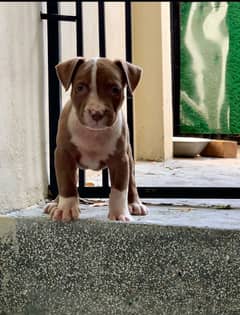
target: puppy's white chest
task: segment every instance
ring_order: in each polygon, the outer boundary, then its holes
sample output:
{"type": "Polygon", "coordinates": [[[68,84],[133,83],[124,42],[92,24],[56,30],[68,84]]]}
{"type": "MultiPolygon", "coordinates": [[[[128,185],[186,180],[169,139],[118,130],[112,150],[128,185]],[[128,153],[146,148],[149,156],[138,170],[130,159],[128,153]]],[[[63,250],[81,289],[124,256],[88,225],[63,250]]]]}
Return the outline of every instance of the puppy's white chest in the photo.
{"type": "Polygon", "coordinates": [[[69,118],[68,122],[68,126],[71,136],[71,141],[77,148],[81,155],[79,163],[79,168],[98,170],[105,166],[105,162],[109,156],[113,154],[116,149],[117,143],[122,131],[122,118],[120,115],[112,128],[108,128],[101,130],[92,130],[82,125],[79,121],[77,117],[74,109],[72,109],[69,118]]]}
{"type": "Polygon", "coordinates": [[[81,157],[79,162],[79,166],[83,168],[87,168],[95,170],[99,170],[104,163],[111,154],[113,154],[116,148],[116,144],[117,140],[114,136],[110,135],[107,138],[107,135],[100,135],[96,137],[93,135],[82,134],[80,135],[72,135],[71,142],[77,147],[79,152],[81,153],[81,157]]]}

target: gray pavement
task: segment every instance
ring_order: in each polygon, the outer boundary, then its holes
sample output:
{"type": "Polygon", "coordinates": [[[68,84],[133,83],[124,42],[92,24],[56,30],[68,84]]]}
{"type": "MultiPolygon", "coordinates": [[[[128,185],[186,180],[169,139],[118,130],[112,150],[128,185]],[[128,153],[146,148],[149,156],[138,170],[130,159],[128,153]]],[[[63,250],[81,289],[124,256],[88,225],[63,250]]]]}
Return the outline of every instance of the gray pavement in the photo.
{"type": "MultiPolygon", "coordinates": [[[[132,216],[133,220],[130,224],[152,224],[162,226],[170,226],[189,227],[204,228],[221,229],[240,230],[240,200],[214,199],[210,200],[196,199],[193,200],[189,199],[144,199],[143,202],[149,207],[150,211],[147,216],[132,216]]],[[[108,200],[84,199],[81,203],[81,211],[80,220],[107,221],[108,207],[108,200]]],[[[8,211],[4,216],[11,218],[40,218],[44,220],[48,220],[48,216],[43,213],[43,204],[30,207],[26,209],[8,211]]]]}
{"type": "Polygon", "coordinates": [[[207,204],[202,200],[148,200],[151,213],[145,217],[136,217],[132,223],[111,222],[107,220],[107,205],[99,201],[85,200],[81,207],[82,211],[80,221],[68,224],[52,222],[43,213],[43,204],[17,211],[9,211],[0,217],[0,315],[7,315],[109,315],[113,314],[174,315],[196,315],[205,314],[209,315],[240,314],[240,214],[238,201],[213,200],[207,204]]]}

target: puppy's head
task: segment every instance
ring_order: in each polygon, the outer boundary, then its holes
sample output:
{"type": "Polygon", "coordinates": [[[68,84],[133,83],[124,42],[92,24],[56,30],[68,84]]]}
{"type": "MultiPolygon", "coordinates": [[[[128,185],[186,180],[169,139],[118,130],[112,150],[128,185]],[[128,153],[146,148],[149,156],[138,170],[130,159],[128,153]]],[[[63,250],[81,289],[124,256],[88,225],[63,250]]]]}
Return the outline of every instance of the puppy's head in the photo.
{"type": "Polygon", "coordinates": [[[131,93],[134,91],[140,80],[142,69],[139,67],[130,63],[119,60],[111,61],[106,58],[101,58],[91,59],[87,61],[83,57],[78,57],[58,64],[56,67],[57,74],[59,79],[67,91],[72,84],[71,98],[76,110],[80,122],[87,127],[95,129],[100,129],[112,126],[116,119],[117,113],[123,103],[124,95],[124,87],[127,85],[131,93]]]}

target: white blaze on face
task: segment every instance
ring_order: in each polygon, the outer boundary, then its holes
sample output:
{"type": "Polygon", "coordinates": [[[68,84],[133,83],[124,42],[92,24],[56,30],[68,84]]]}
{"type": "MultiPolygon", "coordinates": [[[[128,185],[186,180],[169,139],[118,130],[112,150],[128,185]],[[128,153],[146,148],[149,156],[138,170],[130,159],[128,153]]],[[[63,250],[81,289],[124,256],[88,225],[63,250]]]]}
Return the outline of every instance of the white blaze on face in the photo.
{"type": "Polygon", "coordinates": [[[97,121],[94,120],[91,114],[92,113],[101,112],[99,113],[103,114],[106,108],[104,104],[99,98],[97,88],[97,79],[98,57],[91,59],[92,64],[91,77],[90,92],[87,104],[85,109],[84,116],[84,121],[87,126],[91,128],[101,128],[105,127],[106,123],[106,117],[103,117],[101,120],[97,121]]]}
{"type": "Polygon", "coordinates": [[[93,95],[97,96],[97,63],[99,58],[97,57],[92,59],[93,63],[93,65],[91,75],[91,94],[95,94],[93,95]]]}

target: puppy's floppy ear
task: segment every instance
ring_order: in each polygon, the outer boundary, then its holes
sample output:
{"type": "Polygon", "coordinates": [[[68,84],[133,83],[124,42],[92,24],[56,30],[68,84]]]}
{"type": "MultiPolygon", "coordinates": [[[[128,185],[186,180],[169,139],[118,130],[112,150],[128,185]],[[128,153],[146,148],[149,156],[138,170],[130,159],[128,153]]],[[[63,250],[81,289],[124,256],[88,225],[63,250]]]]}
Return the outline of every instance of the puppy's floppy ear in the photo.
{"type": "Polygon", "coordinates": [[[113,62],[121,69],[123,73],[127,84],[130,92],[133,93],[139,82],[140,81],[143,70],[142,68],[138,66],[131,63],[120,60],[117,60],[113,62]]]}
{"type": "Polygon", "coordinates": [[[58,78],[64,87],[66,92],[69,88],[71,83],[75,72],[78,66],[81,65],[85,61],[83,57],[77,57],[60,63],[55,66],[56,71],[58,78]]]}

